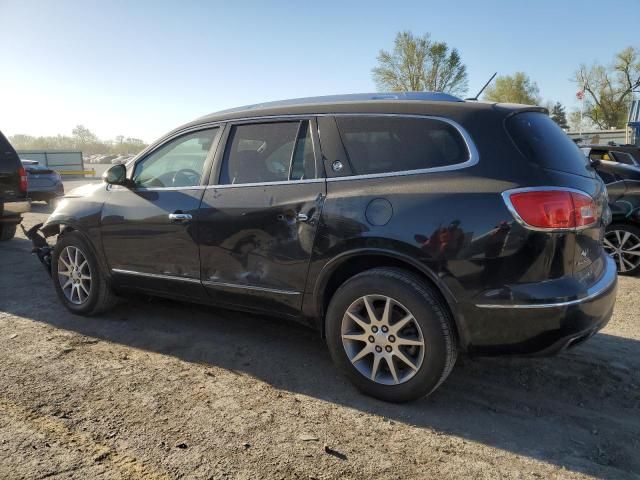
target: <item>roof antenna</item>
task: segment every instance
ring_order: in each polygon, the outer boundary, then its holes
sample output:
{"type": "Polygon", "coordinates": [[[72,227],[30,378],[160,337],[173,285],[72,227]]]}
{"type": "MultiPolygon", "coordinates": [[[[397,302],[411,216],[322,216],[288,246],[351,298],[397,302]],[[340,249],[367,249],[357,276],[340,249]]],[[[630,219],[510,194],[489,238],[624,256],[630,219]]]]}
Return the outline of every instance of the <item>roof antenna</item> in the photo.
{"type": "Polygon", "coordinates": [[[490,84],[497,74],[497,72],[495,72],[491,77],[485,84],[482,88],[476,95],[475,97],[469,98],[464,99],[466,100],[477,101],[479,97],[489,84],[490,84]]]}

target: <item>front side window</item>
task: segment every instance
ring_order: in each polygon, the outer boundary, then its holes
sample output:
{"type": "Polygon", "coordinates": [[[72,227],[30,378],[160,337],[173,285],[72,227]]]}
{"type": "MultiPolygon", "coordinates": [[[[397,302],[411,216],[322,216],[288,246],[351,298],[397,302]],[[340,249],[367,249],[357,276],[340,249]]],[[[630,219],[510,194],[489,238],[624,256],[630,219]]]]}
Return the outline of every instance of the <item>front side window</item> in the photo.
{"type": "Polygon", "coordinates": [[[469,150],[459,131],[449,123],[435,119],[423,118],[372,116],[337,116],[336,120],[354,175],[366,174],[387,173],[442,167],[463,163],[470,158],[469,150]]]}
{"type": "Polygon", "coordinates": [[[271,123],[262,123],[233,126],[228,138],[220,175],[220,184],[239,184],[272,182],[313,178],[315,174],[314,159],[312,144],[310,139],[309,122],[305,121],[298,121],[271,123]]]}
{"type": "Polygon", "coordinates": [[[138,186],[148,188],[200,186],[206,160],[213,143],[219,133],[219,128],[213,128],[188,134],[180,137],[169,142],[146,157],[134,167],[133,181],[138,186]]]}

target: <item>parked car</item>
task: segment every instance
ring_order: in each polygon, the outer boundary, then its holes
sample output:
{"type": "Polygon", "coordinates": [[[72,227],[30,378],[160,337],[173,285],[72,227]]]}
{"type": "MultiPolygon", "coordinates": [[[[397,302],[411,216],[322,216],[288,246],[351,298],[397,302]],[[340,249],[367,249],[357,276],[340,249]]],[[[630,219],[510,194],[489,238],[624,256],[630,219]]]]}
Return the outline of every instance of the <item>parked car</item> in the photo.
{"type": "Polygon", "coordinates": [[[21,159],[21,162],[26,171],[28,179],[28,195],[32,201],[44,201],[53,206],[58,199],[64,195],[64,186],[60,174],[53,170],[47,167],[39,165],[39,161],[25,159],[21,159]]]}
{"type": "Polygon", "coordinates": [[[22,220],[22,215],[30,210],[30,203],[27,195],[28,185],[27,174],[19,159],[18,155],[15,150],[3,134],[0,131],[0,241],[4,241],[12,239],[15,235],[17,226],[22,220]]]}
{"type": "Polygon", "coordinates": [[[442,93],[362,94],[283,101],[219,112],[179,127],[146,149],[127,165],[113,165],[104,175],[105,182],[70,192],[44,225],[29,233],[51,275],[59,299],[73,314],[90,315],[107,310],[120,292],[135,291],[296,319],[318,329],[326,340],[333,360],[361,391],[388,401],[408,401],[434,391],[452,371],[459,349],[471,355],[550,354],[584,341],[608,323],[614,305],[617,279],[615,264],[602,248],[601,238],[610,216],[604,185],[580,151],[541,108],[465,101],[442,93]],[[54,248],[46,245],[46,237],[58,236],[54,248]]]}
{"type": "Polygon", "coordinates": [[[640,167],[608,161],[595,162],[595,168],[607,187],[610,207],[612,212],[612,223],[607,227],[604,239],[604,248],[615,261],[618,268],[618,273],[628,275],[637,275],[640,271],[640,167]]]}
{"type": "Polygon", "coordinates": [[[581,149],[586,156],[592,161],[608,161],[621,163],[629,165],[633,165],[640,166],[640,147],[633,145],[617,145],[589,145],[581,146],[581,149]]]}

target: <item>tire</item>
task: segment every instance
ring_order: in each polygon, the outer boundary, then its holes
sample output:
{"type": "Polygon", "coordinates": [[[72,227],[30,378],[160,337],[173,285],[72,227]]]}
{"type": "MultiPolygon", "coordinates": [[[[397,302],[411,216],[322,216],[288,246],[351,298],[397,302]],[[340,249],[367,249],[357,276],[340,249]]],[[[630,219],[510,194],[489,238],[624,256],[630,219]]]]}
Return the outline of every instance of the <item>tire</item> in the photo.
{"type": "Polygon", "coordinates": [[[117,298],[108,284],[104,274],[98,263],[93,249],[79,232],[73,231],[65,233],[59,237],[52,256],[51,271],[55,290],[60,300],[68,310],[74,314],[86,316],[96,315],[104,312],[113,307],[117,302],[117,298]],[[63,288],[63,284],[70,280],[76,280],[81,283],[63,288]],[[71,274],[69,266],[73,267],[74,257],[79,260],[76,265],[80,267],[75,269],[74,274],[71,274]],[[74,256],[74,252],[79,252],[78,257],[74,256]],[[88,282],[86,276],[90,277],[88,282]]]}
{"type": "Polygon", "coordinates": [[[434,290],[418,277],[404,270],[395,268],[375,268],[356,275],[345,282],[334,294],[327,310],[326,321],[327,344],[334,363],[352,382],[363,393],[382,400],[392,402],[404,402],[414,400],[432,393],[447,377],[453,368],[457,355],[457,341],[449,309],[442,304],[434,290]],[[391,299],[388,320],[384,321],[387,299],[391,299]],[[368,301],[377,323],[370,321],[367,306],[368,301]],[[402,355],[413,364],[412,369],[396,355],[402,355]],[[370,350],[366,355],[360,356],[366,348],[370,350]],[[379,358],[376,371],[376,352],[379,358]],[[357,321],[365,319],[365,326],[357,321]]]}
{"type": "Polygon", "coordinates": [[[0,224],[0,241],[7,241],[13,239],[16,233],[17,227],[17,225],[13,224],[6,224],[4,225],[0,224]]]}
{"type": "Polygon", "coordinates": [[[607,227],[604,240],[604,250],[614,259],[619,275],[638,275],[640,272],[640,228],[634,225],[626,224],[612,224],[607,227]]]}

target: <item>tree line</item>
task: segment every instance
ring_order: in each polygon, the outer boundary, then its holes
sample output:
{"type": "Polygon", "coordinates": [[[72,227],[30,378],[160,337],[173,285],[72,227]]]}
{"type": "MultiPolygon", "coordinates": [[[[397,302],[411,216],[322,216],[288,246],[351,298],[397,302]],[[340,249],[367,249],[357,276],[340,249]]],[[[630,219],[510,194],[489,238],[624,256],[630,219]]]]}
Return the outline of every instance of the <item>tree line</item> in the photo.
{"type": "MultiPolygon", "coordinates": [[[[372,69],[373,80],[380,91],[437,91],[463,96],[468,92],[468,73],[458,50],[450,47],[444,42],[434,41],[428,33],[422,36],[416,36],[408,31],[397,33],[392,51],[380,50],[377,60],[377,66],[372,69]]],[[[621,128],[625,126],[629,107],[634,91],[640,89],[640,49],[630,46],[617,53],[610,64],[604,65],[596,62],[591,65],[581,64],[571,79],[584,96],[583,126],[594,126],[602,129],[621,128]]],[[[516,72],[512,74],[499,76],[486,89],[482,98],[488,101],[537,105],[544,104],[550,112],[550,116],[564,129],[577,128],[580,121],[580,112],[576,108],[568,117],[564,106],[559,102],[543,101],[537,84],[524,72],[516,72]]]]}
{"type": "Polygon", "coordinates": [[[9,137],[9,140],[16,150],[73,150],[82,151],[84,155],[99,154],[136,154],[148,146],[141,139],[129,137],[125,137],[121,135],[112,140],[101,140],[91,131],[83,125],[78,125],[72,131],[71,137],[67,135],[45,136],[34,136],[22,134],[17,134],[9,137]]]}

